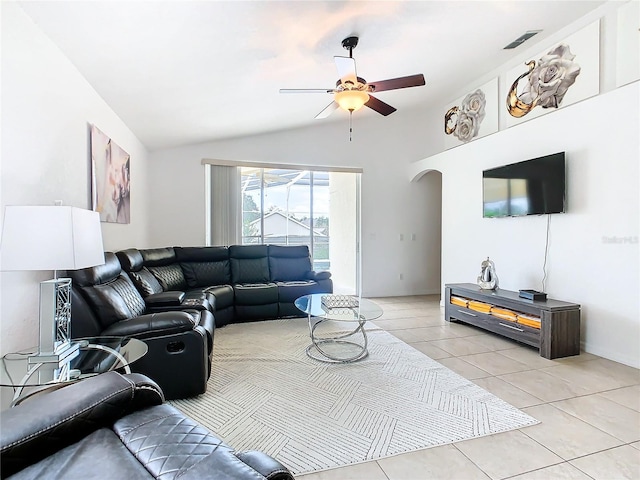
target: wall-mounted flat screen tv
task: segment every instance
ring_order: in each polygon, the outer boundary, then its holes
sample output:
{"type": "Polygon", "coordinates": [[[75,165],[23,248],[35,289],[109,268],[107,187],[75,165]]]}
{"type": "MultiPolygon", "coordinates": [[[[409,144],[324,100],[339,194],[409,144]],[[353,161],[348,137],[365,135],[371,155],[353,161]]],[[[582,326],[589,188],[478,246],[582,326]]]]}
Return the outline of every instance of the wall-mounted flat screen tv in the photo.
{"type": "Polygon", "coordinates": [[[558,153],[495,168],[483,171],[483,217],[487,218],[562,213],[566,211],[565,194],[565,152],[558,153]]]}

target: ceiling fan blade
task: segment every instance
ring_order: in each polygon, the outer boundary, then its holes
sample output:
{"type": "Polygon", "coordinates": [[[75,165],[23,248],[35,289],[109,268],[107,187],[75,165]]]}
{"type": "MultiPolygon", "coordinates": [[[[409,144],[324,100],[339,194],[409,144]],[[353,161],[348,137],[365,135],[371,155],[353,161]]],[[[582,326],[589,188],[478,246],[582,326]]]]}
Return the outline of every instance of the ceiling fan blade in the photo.
{"type": "Polygon", "coordinates": [[[351,81],[355,86],[357,83],[357,78],[355,60],[351,57],[334,56],[334,58],[341,83],[343,83],[343,85],[345,81],[351,81]]]}
{"type": "Polygon", "coordinates": [[[339,108],[339,104],[337,102],[333,101],[319,113],[315,116],[315,119],[322,119],[327,117],[334,111],[339,108]]]}
{"type": "Polygon", "coordinates": [[[282,93],[334,93],[334,89],[280,89],[279,92],[282,93]]]}
{"type": "Polygon", "coordinates": [[[396,108],[382,101],[371,95],[368,101],[364,105],[385,116],[387,116],[396,111],[396,108]]]}
{"type": "Polygon", "coordinates": [[[419,86],[425,85],[425,80],[423,74],[414,75],[408,76],[368,83],[369,91],[376,92],[419,86]]]}

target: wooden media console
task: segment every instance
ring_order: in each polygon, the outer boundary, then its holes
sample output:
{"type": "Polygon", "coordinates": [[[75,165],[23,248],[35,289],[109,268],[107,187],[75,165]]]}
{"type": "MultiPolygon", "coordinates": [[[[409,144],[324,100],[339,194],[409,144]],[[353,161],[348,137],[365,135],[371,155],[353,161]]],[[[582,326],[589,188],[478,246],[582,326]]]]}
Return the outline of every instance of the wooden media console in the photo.
{"type": "Polygon", "coordinates": [[[461,321],[501,335],[539,349],[540,356],[549,359],[578,355],[580,351],[580,305],[551,299],[543,300],[530,300],[519,297],[518,292],[501,289],[485,290],[474,284],[466,283],[462,284],[445,284],[445,320],[450,321],[461,321]],[[451,303],[451,296],[467,301],[478,302],[488,305],[488,310],[483,304],[481,311],[462,305],[451,303]],[[540,319],[540,329],[516,321],[518,314],[540,319]],[[490,313],[492,307],[496,307],[496,311],[506,309],[515,315],[513,322],[490,313]]]}

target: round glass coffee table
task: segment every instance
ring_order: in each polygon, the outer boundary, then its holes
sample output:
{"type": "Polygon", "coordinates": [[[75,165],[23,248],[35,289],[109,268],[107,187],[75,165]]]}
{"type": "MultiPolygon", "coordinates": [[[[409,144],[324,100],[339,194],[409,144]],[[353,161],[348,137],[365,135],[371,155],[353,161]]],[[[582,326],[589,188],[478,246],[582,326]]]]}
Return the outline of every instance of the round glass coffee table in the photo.
{"type": "Polygon", "coordinates": [[[308,315],[311,343],[307,348],[306,353],[310,358],[327,363],[347,363],[359,361],[368,356],[368,344],[366,331],[364,327],[366,322],[380,317],[383,313],[382,309],[370,300],[354,296],[323,294],[310,294],[296,299],[294,303],[297,308],[308,315]],[[350,322],[342,327],[332,322],[350,322]]]}

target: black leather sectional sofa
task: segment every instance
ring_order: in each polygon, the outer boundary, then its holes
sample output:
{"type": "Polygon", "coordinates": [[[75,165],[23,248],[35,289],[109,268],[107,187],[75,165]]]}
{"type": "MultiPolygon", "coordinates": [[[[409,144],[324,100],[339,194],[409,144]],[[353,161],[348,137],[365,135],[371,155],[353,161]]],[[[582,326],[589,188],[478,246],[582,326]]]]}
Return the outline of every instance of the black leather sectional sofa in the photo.
{"type": "Polygon", "coordinates": [[[141,250],[129,249],[116,253],[124,271],[128,272],[137,288],[148,301],[158,293],[170,291],[184,291],[186,300],[203,299],[212,305],[217,327],[231,323],[269,319],[301,315],[294,305],[295,298],[311,293],[331,293],[333,288],[330,272],[313,272],[308,246],[248,245],[238,245],[227,247],[173,247],[141,250]]]}
{"type": "Polygon", "coordinates": [[[278,461],[260,451],[237,452],[202,426],[163,401],[162,390],[153,382],[140,374],[122,375],[116,372],[108,372],[60,389],[39,395],[13,408],[0,413],[0,457],[2,464],[1,477],[15,480],[52,478],[69,480],[95,478],[126,479],[218,479],[222,480],[247,479],[293,480],[291,472],[278,461]]]}
{"type": "Polygon", "coordinates": [[[167,399],[182,398],[204,393],[210,372],[215,327],[233,323],[302,315],[294,305],[295,298],[309,293],[332,293],[333,287],[330,272],[313,272],[307,246],[237,245],[228,247],[173,247],[150,249],[128,249],[114,253],[105,252],[105,265],[67,272],[72,281],[72,320],[71,333],[74,338],[100,336],[126,336],[141,339],[148,344],[148,353],[132,365],[133,370],[147,375],[160,385],[167,399]]]}

